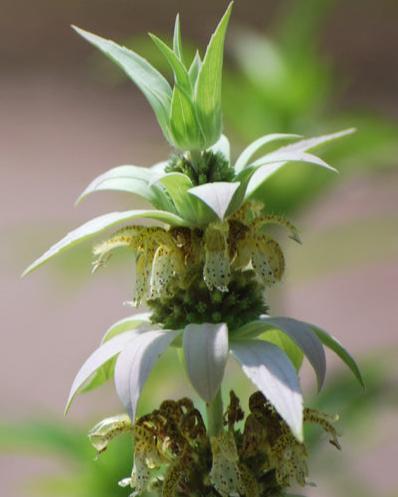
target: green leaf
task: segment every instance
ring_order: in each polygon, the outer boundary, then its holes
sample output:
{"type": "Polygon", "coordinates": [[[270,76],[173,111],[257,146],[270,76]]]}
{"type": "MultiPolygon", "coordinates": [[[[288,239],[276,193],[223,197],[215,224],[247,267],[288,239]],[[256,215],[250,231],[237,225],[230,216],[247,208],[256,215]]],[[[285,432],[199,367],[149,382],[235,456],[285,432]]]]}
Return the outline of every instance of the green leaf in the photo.
{"type": "Polygon", "coordinates": [[[180,217],[175,214],[166,211],[154,210],[131,210],[129,211],[109,213],[93,219],[69,233],[62,239],[51,247],[25,270],[22,276],[26,275],[40,266],[55,256],[76,245],[95,236],[116,225],[128,222],[134,219],[140,218],[157,220],[171,225],[182,226],[187,226],[187,223],[180,217]]]}
{"type": "Polygon", "coordinates": [[[236,330],[234,330],[230,336],[230,341],[238,341],[241,339],[259,338],[264,339],[276,345],[284,351],[295,367],[297,371],[300,369],[304,358],[304,354],[297,344],[282,331],[271,326],[268,326],[258,320],[249,322],[236,330]]]}
{"type": "Polygon", "coordinates": [[[329,165],[324,161],[318,157],[312,154],[307,153],[300,151],[292,151],[282,150],[284,151],[277,150],[262,157],[257,160],[250,165],[253,167],[261,167],[268,164],[272,165],[279,162],[282,166],[288,162],[302,162],[310,164],[319,166],[337,173],[336,169],[329,165]]]}
{"type": "Polygon", "coordinates": [[[285,352],[298,372],[301,367],[303,361],[304,355],[302,351],[295,342],[284,333],[278,329],[272,329],[264,332],[259,336],[268,342],[269,342],[279,347],[283,351],[285,352]]]}
{"type": "Polygon", "coordinates": [[[176,147],[182,150],[201,150],[204,145],[204,140],[196,115],[195,109],[191,100],[185,92],[181,91],[179,87],[175,86],[173,93],[171,109],[170,124],[174,142],[176,147]]]}
{"type": "Polygon", "coordinates": [[[191,81],[189,77],[188,72],[184,65],[179,58],[167,44],[163,42],[160,38],[150,32],[149,35],[155,44],[162,53],[168,62],[172,69],[174,74],[175,80],[189,95],[192,91],[191,81]]]}
{"type": "Polygon", "coordinates": [[[150,181],[154,174],[153,171],[146,168],[132,165],[123,165],[111,169],[93,180],[78,198],[76,203],[79,203],[90,194],[94,192],[107,190],[118,191],[122,191],[136,194],[144,198],[158,208],[165,208],[169,210],[173,208],[167,196],[160,188],[155,185],[149,185],[150,181]]]}
{"type": "Polygon", "coordinates": [[[236,193],[240,186],[240,182],[229,183],[231,182],[217,182],[213,183],[208,183],[194,187],[189,189],[189,194],[196,197],[210,208],[216,215],[222,221],[229,210],[230,205],[236,193]]]}
{"type": "Polygon", "coordinates": [[[199,72],[202,65],[202,61],[200,56],[199,51],[196,51],[195,56],[192,62],[188,72],[192,86],[194,89],[196,83],[199,72]]]}
{"type": "Polygon", "coordinates": [[[195,226],[200,226],[217,219],[214,212],[203,201],[188,193],[192,190],[193,185],[190,179],[187,175],[180,173],[167,173],[158,179],[165,187],[173,201],[179,215],[189,224],[195,226]]]}
{"type": "Polygon", "coordinates": [[[338,340],[324,331],[312,325],[313,330],[323,344],[333,351],[349,368],[352,372],[360,384],[364,387],[364,382],[359,368],[354,359],[338,340]]]}
{"type": "Polygon", "coordinates": [[[255,171],[251,177],[245,195],[245,200],[249,199],[269,178],[283,167],[290,162],[304,163],[318,166],[333,172],[338,172],[321,159],[311,154],[300,152],[276,152],[263,157],[262,157],[249,166],[255,169],[255,171]]]}
{"type": "Polygon", "coordinates": [[[231,2],[227,10],[216,29],[209,42],[204,59],[197,78],[195,90],[195,101],[201,126],[205,135],[207,147],[215,143],[220,136],[222,131],[221,102],[222,71],[223,61],[224,41],[227,28],[232,9],[233,3],[231,2]]]}
{"type": "MultiPolygon", "coordinates": [[[[320,390],[324,381],[326,369],[326,362],[325,353],[321,342],[312,329],[312,325],[292,318],[284,317],[275,317],[263,315],[260,318],[245,325],[236,331],[236,338],[260,335],[261,334],[265,339],[269,340],[270,336],[275,338],[270,340],[273,343],[280,346],[290,356],[288,352],[284,347],[285,343],[283,339],[283,335],[287,336],[289,341],[293,341],[301,350],[306,356],[313,368],[316,374],[318,382],[318,389],[320,390]],[[279,333],[273,333],[277,330],[283,331],[282,340],[279,333]]],[[[288,347],[290,342],[287,342],[288,347]]]]}
{"type": "Polygon", "coordinates": [[[139,313],[122,319],[113,324],[105,333],[102,339],[102,343],[105,343],[107,341],[123,332],[132,330],[137,328],[144,324],[150,324],[150,319],[151,313],[148,312],[144,313],[139,313]]]}
{"type": "Polygon", "coordinates": [[[275,141],[292,139],[299,138],[301,135],[291,134],[274,133],[263,136],[253,142],[247,147],[243,151],[239,156],[235,163],[234,169],[238,173],[244,168],[248,165],[251,159],[260,149],[266,145],[275,141]]]}
{"type": "Polygon", "coordinates": [[[169,130],[169,119],[172,91],[170,86],[166,79],[146,60],[134,52],[111,41],[81,29],[73,26],[76,32],[118,64],[139,88],[144,94],[154,111],[160,126],[167,140],[172,143],[169,130]]]}
{"type": "Polygon", "coordinates": [[[182,63],[184,63],[183,51],[182,46],[182,41],[180,23],[180,19],[179,14],[177,14],[175,22],[173,38],[173,50],[182,63]]]}
{"type": "Polygon", "coordinates": [[[356,128],[349,128],[341,131],[329,134],[302,140],[298,142],[280,148],[275,152],[305,152],[311,150],[320,146],[324,144],[338,139],[356,132],[356,128]]]}

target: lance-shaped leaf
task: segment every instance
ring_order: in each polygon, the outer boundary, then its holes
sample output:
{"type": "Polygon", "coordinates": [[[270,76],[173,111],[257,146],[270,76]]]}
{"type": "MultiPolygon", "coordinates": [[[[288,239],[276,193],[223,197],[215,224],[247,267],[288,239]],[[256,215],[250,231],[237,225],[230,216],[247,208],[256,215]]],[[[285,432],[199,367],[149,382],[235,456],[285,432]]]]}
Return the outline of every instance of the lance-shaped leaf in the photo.
{"type": "Polygon", "coordinates": [[[219,389],[223,378],[229,350],[228,339],[228,329],[225,323],[216,324],[204,323],[202,324],[190,324],[185,328],[183,336],[183,347],[188,375],[193,386],[200,396],[207,402],[212,402],[219,389]]]}
{"type": "Polygon", "coordinates": [[[157,180],[165,187],[173,202],[179,215],[191,225],[198,226],[216,219],[215,215],[209,207],[195,197],[191,196],[188,192],[193,186],[192,182],[188,176],[184,174],[176,172],[159,175],[157,180]]]}
{"type": "Polygon", "coordinates": [[[186,92],[182,91],[179,86],[175,86],[173,92],[171,108],[170,124],[171,130],[176,148],[183,150],[199,150],[203,148],[204,144],[204,139],[196,115],[196,111],[192,101],[186,92]]]}
{"type": "Polygon", "coordinates": [[[319,166],[337,173],[336,169],[329,165],[324,161],[315,155],[299,151],[276,151],[263,156],[251,164],[254,167],[259,167],[264,166],[268,164],[277,163],[284,162],[282,163],[293,162],[301,162],[305,163],[319,166]]]}
{"type": "Polygon", "coordinates": [[[127,410],[133,422],[135,418],[137,404],[143,387],[146,380],[160,356],[171,343],[181,332],[181,330],[152,330],[144,333],[124,348],[123,352],[119,356],[116,362],[115,371],[115,384],[117,393],[121,401],[127,410]]]}
{"type": "Polygon", "coordinates": [[[270,154],[259,159],[252,164],[252,168],[257,168],[251,177],[246,190],[245,198],[246,200],[270,177],[278,171],[289,162],[305,163],[322,167],[322,168],[336,172],[338,172],[321,159],[311,154],[296,152],[281,152],[280,154],[274,153],[270,154]]]}
{"type": "Polygon", "coordinates": [[[103,366],[107,362],[121,352],[124,348],[139,332],[136,329],[135,331],[127,332],[121,334],[115,337],[103,344],[95,351],[94,351],[84,363],[77,374],[72,384],[65,410],[67,412],[76,394],[83,388],[85,384],[97,370],[103,366]]]}
{"type": "Polygon", "coordinates": [[[260,338],[270,342],[277,346],[286,353],[292,363],[295,367],[297,371],[300,369],[304,358],[304,354],[301,348],[299,348],[295,342],[281,330],[264,325],[264,323],[259,323],[258,320],[254,320],[233,331],[230,335],[230,340],[240,340],[245,339],[260,338]]]}
{"type": "MultiPolygon", "coordinates": [[[[122,319],[115,323],[107,330],[102,339],[101,344],[107,342],[116,336],[126,332],[139,329],[139,333],[153,328],[153,326],[150,322],[150,313],[143,313],[122,319]]],[[[95,372],[79,391],[79,393],[85,393],[93,390],[101,386],[108,381],[114,376],[114,372],[116,357],[112,357],[99,368],[95,372]]]]}
{"type": "Polygon", "coordinates": [[[223,220],[229,208],[235,194],[240,186],[240,182],[227,183],[229,182],[216,182],[214,183],[209,183],[194,187],[189,190],[189,194],[194,196],[201,200],[205,204],[214,212],[221,221],[223,220]]]}
{"type": "Polygon", "coordinates": [[[134,52],[111,41],[76,27],[73,27],[75,31],[119,65],[144,94],[154,111],[160,126],[167,140],[170,141],[169,124],[169,115],[172,91],[170,86],[166,79],[145,59],[134,52]]]}
{"type": "Polygon", "coordinates": [[[354,128],[344,130],[329,134],[302,140],[292,144],[282,147],[277,150],[279,152],[285,151],[292,152],[303,152],[307,151],[312,150],[324,144],[354,133],[357,130],[354,128]]]}
{"type": "Polygon", "coordinates": [[[200,55],[198,51],[196,51],[195,56],[188,71],[192,86],[195,87],[195,85],[202,63],[200,55]]]}
{"type": "Polygon", "coordinates": [[[88,186],[79,197],[76,203],[78,203],[90,194],[94,192],[108,190],[128,192],[136,194],[144,198],[158,208],[172,208],[172,204],[170,203],[166,194],[156,185],[149,185],[154,172],[149,169],[132,165],[123,165],[111,169],[95,178],[88,186]]]}
{"type": "Polygon", "coordinates": [[[222,153],[228,162],[230,161],[230,143],[227,137],[223,134],[219,139],[210,149],[212,152],[217,153],[222,153]]]}
{"type": "Polygon", "coordinates": [[[290,134],[275,133],[263,136],[251,143],[239,156],[235,163],[234,167],[237,173],[238,173],[249,164],[252,158],[260,149],[266,145],[276,141],[283,140],[295,139],[300,137],[300,135],[290,134]]]}
{"type": "Polygon", "coordinates": [[[149,35],[155,44],[164,56],[172,69],[175,77],[175,82],[183,88],[187,93],[191,94],[192,88],[190,79],[187,70],[182,62],[175,52],[165,43],[161,39],[155,35],[149,32],[149,35]]]}
{"type": "Polygon", "coordinates": [[[269,329],[260,337],[263,339],[275,345],[281,349],[288,357],[294,366],[296,370],[299,371],[302,365],[304,357],[304,353],[290,337],[279,329],[269,329]]]}
{"type": "Polygon", "coordinates": [[[324,331],[312,325],[313,332],[314,331],[322,343],[334,352],[349,368],[362,386],[365,387],[364,382],[360,371],[358,366],[353,358],[349,353],[342,345],[338,340],[324,331]]]}
{"type": "Polygon", "coordinates": [[[173,37],[173,50],[178,57],[183,64],[184,62],[182,43],[182,40],[180,22],[180,18],[179,14],[177,14],[175,22],[173,37]]]}
{"type": "Polygon", "coordinates": [[[265,341],[257,340],[243,340],[231,342],[231,351],[241,365],[244,372],[248,377],[265,396],[289,426],[293,433],[299,441],[303,441],[303,417],[302,396],[296,371],[287,356],[276,346],[265,341]]]}
{"type": "Polygon", "coordinates": [[[139,218],[158,220],[171,225],[182,226],[188,225],[183,219],[175,214],[166,211],[154,210],[130,210],[132,211],[117,212],[109,213],[98,217],[91,220],[74,230],[70,232],[62,239],[51,247],[40,257],[35,261],[24,271],[23,276],[29,273],[43,264],[53,257],[78,244],[93,237],[114,226],[139,218]]]}
{"type": "Polygon", "coordinates": [[[206,140],[207,147],[211,145],[217,141],[222,131],[221,106],[221,96],[222,76],[223,56],[225,36],[232,8],[232,1],[212,36],[207,48],[206,53],[197,78],[195,92],[195,101],[198,111],[199,118],[206,140]]]}
{"type": "Polygon", "coordinates": [[[291,318],[283,317],[272,317],[263,315],[258,319],[244,326],[236,332],[236,337],[247,336],[249,331],[250,336],[258,336],[267,330],[271,330],[275,328],[282,331],[295,342],[305,355],[314,369],[317,377],[318,387],[320,390],[325,379],[326,367],[326,362],[325,353],[321,342],[309,324],[291,318]]]}

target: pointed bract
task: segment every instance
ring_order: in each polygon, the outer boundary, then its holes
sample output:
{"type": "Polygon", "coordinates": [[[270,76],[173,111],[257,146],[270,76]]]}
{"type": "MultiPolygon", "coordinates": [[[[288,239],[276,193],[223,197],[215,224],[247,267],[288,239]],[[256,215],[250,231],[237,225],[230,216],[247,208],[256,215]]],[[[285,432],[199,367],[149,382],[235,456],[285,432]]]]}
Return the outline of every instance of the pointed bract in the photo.
{"type": "Polygon", "coordinates": [[[219,389],[223,378],[229,350],[228,339],[228,330],[227,325],[223,323],[217,324],[204,323],[202,324],[190,324],[185,328],[183,338],[183,346],[186,366],[189,378],[193,386],[204,401],[209,402],[213,400],[219,389]]]}
{"type": "Polygon", "coordinates": [[[275,408],[279,414],[289,426],[295,436],[299,441],[303,441],[303,415],[302,396],[296,372],[288,357],[276,346],[270,343],[258,340],[240,340],[231,343],[231,351],[241,365],[244,372],[275,408]]]}
{"type": "Polygon", "coordinates": [[[206,139],[206,148],[215,143],[220,137],[222,129],[221,94],[224,42],[233,4],[232,1],[212,36],[207,48],[206,53],[197,78],[195,90],[195,103],[197,107],[199,119],[206,139]]]}
{"type": "Polygon", "coordinates": [[[145,59],[134,52],[113,42],[74,26],[72,26],[75,31],[119,65],[134,82],[144,94],[154,111],[160,126],[167,140],[170,141],[169,122],[168,123],[171,101],[172,90],[166,79],[145,59]]]}
{"type": "Polygon", "coordinates": [[[132,421],[134,422],[137,404],[143,387],[149,375],[160,356],[171,343],[182,331],[164,330],[154,330],[152,331],[147,331],[129,344],[118,357],[115,368],[115,384],[117,393],[122,403],[125,407],[132,421]]]}
{"type": "Polygon", "coordinates": [[[121,352],[124,348],[134,337],[137,334],[137,330],[123,333],[117,336],[103,344],[95,351],[92,353],[82,366],[76,376],[73,382],[69,395],[65,410],[67,412],[74,398],[78,392],[96,371],[111,359],[121,352]]]}

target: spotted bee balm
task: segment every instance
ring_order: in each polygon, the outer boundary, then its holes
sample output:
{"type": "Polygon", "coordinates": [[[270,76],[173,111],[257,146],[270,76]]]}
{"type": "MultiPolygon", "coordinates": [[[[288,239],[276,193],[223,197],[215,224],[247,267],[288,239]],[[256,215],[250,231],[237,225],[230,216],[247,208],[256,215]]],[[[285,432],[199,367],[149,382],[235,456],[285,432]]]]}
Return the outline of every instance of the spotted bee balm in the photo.
{"type": "Polygon", "coordinates": [[[100,175],[85,189],[79,199],[103,190],[122,191],[141,196],[152,206],[148,209],[109,213],[91,220],[69,233],[34,262],[24,273],[29,273],[57,255],[86,240],[102,237],[94,246],[94,271],[105,265],[113,252],[123,246],[130,250],[135,262],[135,288],[131,304],[135,308],[145,303],[150,312],[135,314],[116,323],[107,330],[100,345],[84,363],[72,384],[67,409],[78,394],[93,389],[112,378],[126,413],[102,420],[89,433],[90,440],[99,453],[103,452],[114,437],[124,432],[130,433],[134,442],[134,462],[131,474],[119,483],[130,488],[134,497],[146,493],[167,497],[188,496],[254,497],[287,495],[292,485],[305,486],[308,478],[307,451],[303,435],[303,423],[315,423],[327,432],[333,445],[339,449],[334,416],[304,406],[298,375],[304,355],[314,369],[320,390],[324,381],[326,366],[324,346],[331,348],[346,364],[361,384],[362,378],[355,361],[337,340],[316,326],[291,318],[272,315],[265,300],[268,289],[281,281],[286,266],[282,246],[270,233],[270,225],[281,225],[293,241],[300,243],[299,231],[287,218],[269,213],[258,189],[273,175],[290,162],[325,169],[325,173],[336,170],[310,151],[321,145],[350,134],[351,129],[313,138],[304,139],[298,135],[278,133],[262,136],[245,148],[235,160],[231,156],[229,139],[223,134],[221,96],[224,40],[232,8],[231,3],[212,36],[203,57],[198,52],[188,64],[184,56],[178,15],[175,24],[172,48],[152,33],[151,38],[172,69],[175,78],[172,85],[146,60],[136,53],[113,42],[78,28],[74,28],[80,35],[114,61],[142,91],[152,108],[165,138],[173,149],[172,157],[149,168],[127,165],[116,167],[100,175]],[[170,346],[178,348],[191,385],[207,406],[205,420],[191,399],[165,400],[152,412],[137,418],[136,409],[145,381],[162,353],[170,346]],[[238,396],[231,390],[227,406],[223,407],[222,388],[225,365],[232,355],[256,389],[249,398],[248,412],[243,412],[238,396]],[[134,224],[135,220],[151,220],[151,225],[134,224]]]}

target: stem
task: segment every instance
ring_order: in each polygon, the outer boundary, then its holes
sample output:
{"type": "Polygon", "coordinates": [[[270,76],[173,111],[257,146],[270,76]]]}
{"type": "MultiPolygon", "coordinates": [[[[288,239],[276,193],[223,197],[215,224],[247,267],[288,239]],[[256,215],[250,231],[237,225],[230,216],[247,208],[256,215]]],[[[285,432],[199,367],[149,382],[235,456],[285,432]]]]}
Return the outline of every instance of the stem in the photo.
{"type": "Polygon", "coordinates": [[[197,174],[199,172],[201,163],[202,163],[202,155],[200,150],[191,150],[189,153],[191,162],[197,174]]]}
{"type": "Polygon", "coordinates": [[[221,393],[221,388],[217,393],[215,397],[212,402],[206,403],[207,421],[208,429],[208,433],[210,437],[218,435],[222,431],[223,427],[223,405],[221,393]]]}

